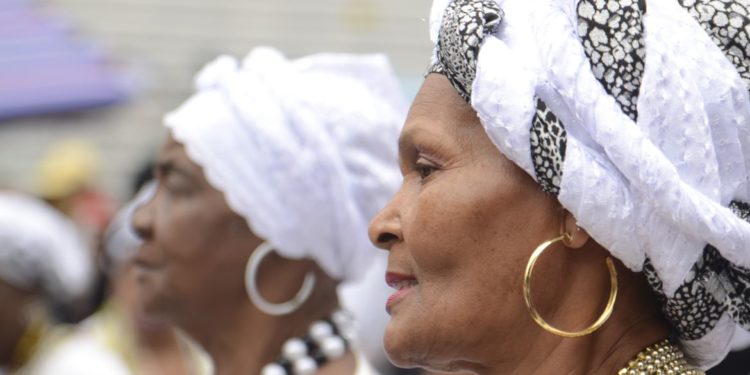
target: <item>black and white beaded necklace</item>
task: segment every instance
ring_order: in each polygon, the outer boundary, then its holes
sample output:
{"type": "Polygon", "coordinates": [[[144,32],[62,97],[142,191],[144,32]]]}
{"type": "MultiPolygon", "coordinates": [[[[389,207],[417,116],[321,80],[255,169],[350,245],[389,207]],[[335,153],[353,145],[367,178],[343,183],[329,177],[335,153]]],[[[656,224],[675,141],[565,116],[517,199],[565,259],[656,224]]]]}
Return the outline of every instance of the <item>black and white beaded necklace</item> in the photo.
{"type": "Polygon", "coordinates": [[[261,375],[313,375],[318,369],[328,362],[342,357],[348,350],[353,337],[353,320],[350,314],[342,310],[337,310],[330,318],[313,322],[310,326],[307,334],[302,337],[294,337],[287,340],[282,347],[282,351],[277,360],[264,366],[261,371],[261,375]]]}

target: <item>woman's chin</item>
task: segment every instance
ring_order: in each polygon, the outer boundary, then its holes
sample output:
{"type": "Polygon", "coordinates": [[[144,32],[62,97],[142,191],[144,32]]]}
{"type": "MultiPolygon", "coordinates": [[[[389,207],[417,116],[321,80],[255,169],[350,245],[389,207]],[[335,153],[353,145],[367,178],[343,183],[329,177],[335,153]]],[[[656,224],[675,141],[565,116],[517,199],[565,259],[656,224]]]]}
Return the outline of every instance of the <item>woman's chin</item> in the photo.
{"type": "Polygon", "coordinates": [[[417,367],[419,364],[414,361],[414,354],[419,351],[418,344],[413,339],[421,337],[417,332],[413,332],[413,325],[408,324],[399,313],[391,317],[391,319],[386,327],[383,342],[385,351],[391,363],[398,367],[405,368],[417,367]]]}
{"type": "Polygon", "coordinates": [[[165,319],[164,314],[165,316],[165,309],[161,300],[155,293],[150,291],[148,292],[142,293],[141,297],[139,301],[140,307],[140,316],[146,319],[159,320],[165,319]]]}
{"type": "Polygon", "coordinates": [[[384,345],[385,351],[390,362],[395,366],[401,368],[419,368],[436,371],[438,370],[434,365],[430,356],[425,355],[428,351],[417,342],[412,342],[412,338],[424,337],[423,335],[413,334],[403,331],[404,337],[396,337],[390,336],[387,332],[384,341],[384,345]]]}
{"type": "Polygon", "coordinates": [[[387,358],[393,365],[399,368],[415,368],[420,366],[412,360],[405,357],[406,356],[400,355],[403,353],[388,351],[390,350],[386,349],[387,358]]]}
{"type": "Polygon", "coordinates": [[[155,277],[151,276],[152,277],[144,277],[140,279],[140,283],[138,291],[138,295],[139,315],[145,319],[168,320],[169,318],[168,313],[171,305],[165,296],[161,291],[159,280],[155,277]]]}

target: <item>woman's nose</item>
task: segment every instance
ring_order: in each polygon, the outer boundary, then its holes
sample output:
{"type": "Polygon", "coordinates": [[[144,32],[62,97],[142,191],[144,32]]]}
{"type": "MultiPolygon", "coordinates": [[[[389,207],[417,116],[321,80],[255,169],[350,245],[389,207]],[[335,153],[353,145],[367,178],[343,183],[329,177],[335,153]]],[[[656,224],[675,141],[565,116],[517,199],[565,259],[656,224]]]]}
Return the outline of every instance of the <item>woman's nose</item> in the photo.
{"type": "Polygon", "coordinates": [[[399,192],[388,203],[383,209],[382,208],[371,221],[368,228],[368,234],[371,242],[377,247],[388,251],[394,244],[403,240],[403,236],[402,232],[399,205],[399,192]]]}
{"type": "Polygon", "coordinates": [[[156,199],[155,191],[156,187],[155,185],[146,187],[147,191],[139,193],[139,197],[140,199],[136,198],[135,207],[133,214],[131,223],[134,230],[138,237],[142,240],[147,240],[152,238],[153,234],[153,206],[156,199]],[[144,197],[140,195],[144,193],[144,197]]]}

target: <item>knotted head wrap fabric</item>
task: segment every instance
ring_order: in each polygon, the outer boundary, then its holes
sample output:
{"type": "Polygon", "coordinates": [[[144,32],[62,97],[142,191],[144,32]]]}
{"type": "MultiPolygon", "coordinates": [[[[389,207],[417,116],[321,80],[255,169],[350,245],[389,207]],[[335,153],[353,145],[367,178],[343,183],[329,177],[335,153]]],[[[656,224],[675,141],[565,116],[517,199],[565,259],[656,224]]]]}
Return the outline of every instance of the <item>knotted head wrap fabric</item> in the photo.
{"type": "Polygon", "coordinates": [[[476,111],[486,131],[499,150],[537,180],[543,190],[554,195],[592,237],[632,270],[643,271],[656,293],[685,350],[693,364],[707,369],[726,355],[736,325],[750,330],[750,99],[748,95],[750,54],[750,8],[746,2],[730,0],[681,0],[665,1],[627,0],[436,0],[431,11],[430,32],[435,48],[430,71],[446,74],[457,91],[476,111]]]}
{"type": "Polygon", "coordinates": [[[308,257],[314,260],[331,276],[339,280],[352,280],[365,272],[376,252],[367,237],[368,222],[394,193],[401,179],[397,166],[396,140],[406,113],[407,105],[387,58],[382,55],[321,54],[290,61],[274,49],[262,47],[254,49],[241,63],[225,55],[206,66],[196,77],[197,92],[178,109],[166,116],[165,121],[175,139],[184,145],[190,158],[202,167],[208,181],[223,193],[230,208],[245,218],[254,233],[272,244],[282,256],[295,259],[308,257]]]}
{"type": "Polygon", "coordinates": [[[37,199],[19,193],[7,192],[0,192],[0,279],[20,289],[39,290],[48,301],[59,303],[68,303],[88,292],[92,284],[94,275],[93,256],[72,222],[47,204],[37,199]]]}

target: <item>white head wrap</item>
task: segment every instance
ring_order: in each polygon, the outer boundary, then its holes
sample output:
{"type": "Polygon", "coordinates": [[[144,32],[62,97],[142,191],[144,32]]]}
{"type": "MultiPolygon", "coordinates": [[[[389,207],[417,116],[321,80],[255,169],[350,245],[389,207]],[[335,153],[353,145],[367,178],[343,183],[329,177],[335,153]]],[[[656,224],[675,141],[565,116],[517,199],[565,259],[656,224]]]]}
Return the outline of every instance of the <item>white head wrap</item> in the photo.
{"type": "Polygon", "coordinates": [[[6,282],[19,288],[28,289],[38,288],[50,299],[57,302],[65,302],[82,295],[89,290],[93,277],[93,255],[87,247],[73,223],[51,207],[41,201],[18,193],[0,192],[0,278],[6,282]]]}
{"type": "Polygon", "coordinates": [[[286,59],[274,49],[264,47],[253,50],[241,64],[231,57],[222,56],[207,66],[196,78],[197,92],[176,111],[166,116],[165,123],[177,141],[183,144],[192,160],[202,166],[207,179],[214,187],[223,192],[230,207],[245,218],[254,233],[272,244],[281,255],[290,258],[312,258],[331,276],[340,280],[352,279],[366,269],[375,251],[367,236],[367,226],[371,218],[387,201],[400,183],[395,142],[406,111],[406,103],[387,59],[382,55],[319,54],[293,61],[286,59]]]}
{"type": "Polygon", "coordinates": [[[546,191],[553,193],[595,240],[634,271],[645,271],[692,362],[705,368],[717,363],[727,352],[736,323],[750,330],[750,167],[750,100],[748,96],[750,41],[750,7],[739,2],[699,0],[659,1],[631,0],[435,0],[429,32],[436,46],[432,71],[444,73],[477,112],[486,131],[499,150],[535,178],[546,191]]]}

